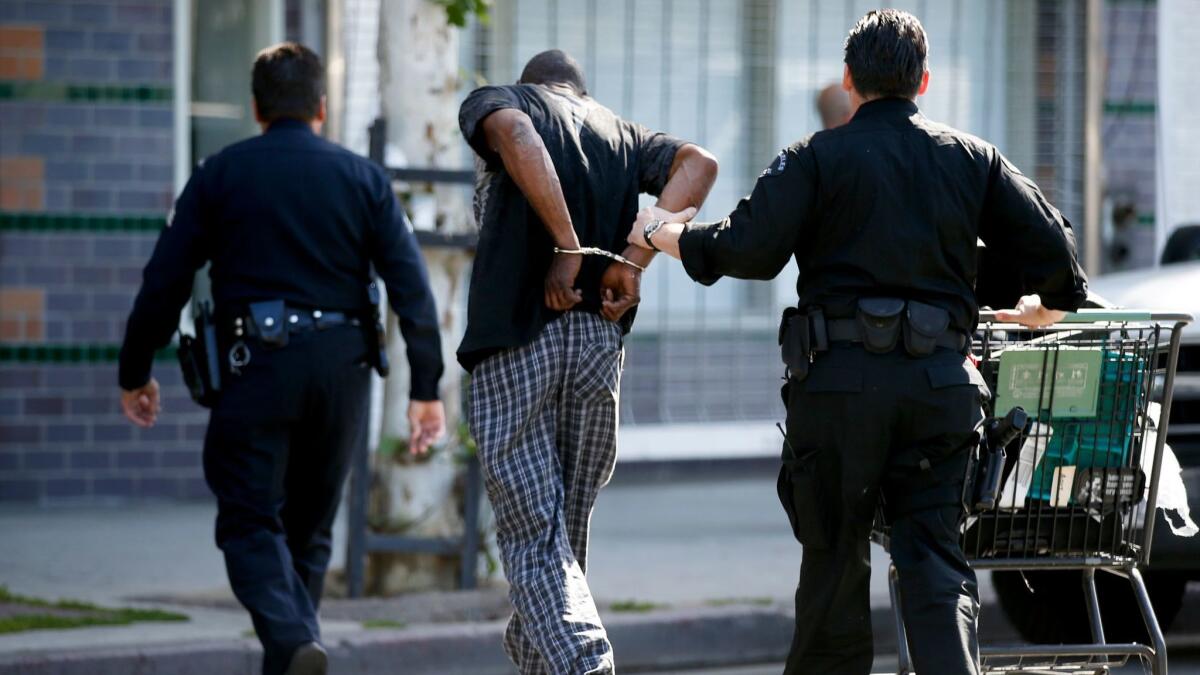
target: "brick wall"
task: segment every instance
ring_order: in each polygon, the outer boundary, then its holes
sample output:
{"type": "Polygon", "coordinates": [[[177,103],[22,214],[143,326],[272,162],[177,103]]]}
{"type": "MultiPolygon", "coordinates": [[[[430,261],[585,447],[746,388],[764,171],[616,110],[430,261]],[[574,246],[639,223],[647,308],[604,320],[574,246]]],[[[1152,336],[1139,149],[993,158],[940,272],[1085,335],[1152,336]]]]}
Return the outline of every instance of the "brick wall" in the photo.
{"type": "Polygon", "coordinates": [[[1106,189],[1114,208],[1114,242],[1117,248],[1111,252],[1110,265],[1113,269],[1143,267],[1154,264],[1158,255],[1154,245],[1155,184],[1155,105],[1157,97],[1157,9],[1153,0],[1108,0],[1106,19],[1108,67],[1102,133],[1106,175],[1106,189]]]}
{"type": "Polygon", "coordinates": [[[188,399],[173,361],[160,362],[154,372],[164,387],[164,415],[158,427],[136,430],[118,414],[115,356],[140,275],[173,197],[172,21],[170,0],[3,0],[0,7],[0,502],[158,497],[185,498],[206,494],[199,461],[206,414],[188,399]]]}

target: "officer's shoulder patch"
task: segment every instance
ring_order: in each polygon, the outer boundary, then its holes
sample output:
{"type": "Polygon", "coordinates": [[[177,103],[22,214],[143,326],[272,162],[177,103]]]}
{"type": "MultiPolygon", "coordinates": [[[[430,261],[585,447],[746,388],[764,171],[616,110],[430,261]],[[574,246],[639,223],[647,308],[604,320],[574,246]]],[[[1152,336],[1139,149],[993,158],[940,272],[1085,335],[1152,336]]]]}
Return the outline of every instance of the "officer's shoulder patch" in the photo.
{"type": "Polygon", "coordinates": [[[788,150],[785,148],[779,152],[773,161],[760,175],[760,177],[771,176],[776,176],[782,174],[786,169],[789,161],[788,150]]]}

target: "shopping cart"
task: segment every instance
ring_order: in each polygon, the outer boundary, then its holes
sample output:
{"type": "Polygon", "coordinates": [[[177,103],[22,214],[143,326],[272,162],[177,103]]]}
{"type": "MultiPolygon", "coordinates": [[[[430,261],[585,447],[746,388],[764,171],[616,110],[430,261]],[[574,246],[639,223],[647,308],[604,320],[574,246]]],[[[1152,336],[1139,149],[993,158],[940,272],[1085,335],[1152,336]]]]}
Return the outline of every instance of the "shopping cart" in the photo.
{"type": "MultiPolygon", "coordinates": [[[[980,649],[985,673],[1107,673],[1137,657],[1157,675],[1167,674],[1166,645],[1139,570],[1150,563],[1163,444],[1166,437],[1181,329],[1193,319],[1189,315],[1132,311],[1083,310],[1052,326],[1035,330],[997,322],[993,313],[982,312],[973,352],[993,394],[987,413],[1000,418],[1016,407],[1025,409],[1028,421],[999,457],[989,454],[985,443],[973,456],[963,497],[969,512],[960,541],[975,570],[1079,570],[1093,642],[1089,644],[991,646],[980,649]],[[1109,643],[1105,640],[1095,582],[1097,570],[1127,578],[1131,585],[1153,644],[1109,643]],[[980,505],[976,485],[990,479],[998,487],[980,505]],[[1153,419],[1154,400],[1161,401],[1160,419],[1153,419]],[[986,475],[989,464],[1002,475],[986,475]]],[[[900,675],[912,672],[901,613],[897,571],[893,565],[888,574],[898,637],[900,675]]],[[[887,549],[889,530],[881,512],[874,527],[873,538],[887,549]]]]}

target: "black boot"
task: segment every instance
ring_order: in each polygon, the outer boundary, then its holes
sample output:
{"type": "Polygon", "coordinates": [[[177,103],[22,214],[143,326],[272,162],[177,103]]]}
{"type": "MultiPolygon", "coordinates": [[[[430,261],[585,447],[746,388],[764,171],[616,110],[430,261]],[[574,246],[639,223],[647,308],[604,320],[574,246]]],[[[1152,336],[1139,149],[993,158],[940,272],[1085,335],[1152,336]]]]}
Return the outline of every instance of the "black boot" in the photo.
{"type": "Polygon", "coordinates": [[[328,670],[328,655],[324,648],[317,642],[309,642],[298,647],[293,654],[285,675],[326,675],[328,670]]]}

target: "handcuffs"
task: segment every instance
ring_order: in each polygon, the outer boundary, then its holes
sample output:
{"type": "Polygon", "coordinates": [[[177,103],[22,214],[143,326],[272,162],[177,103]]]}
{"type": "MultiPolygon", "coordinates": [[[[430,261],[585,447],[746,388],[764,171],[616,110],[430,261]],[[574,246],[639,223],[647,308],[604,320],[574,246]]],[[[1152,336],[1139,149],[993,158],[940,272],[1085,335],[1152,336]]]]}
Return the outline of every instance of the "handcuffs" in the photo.
{"type": "Polygon", "coordinates": [[[602,256],[630,266],[640,271],[645,272],[646,268],[618,254],[596,247],[582,247],[578,249],[565,249],[558,247],[554,247],[554,253],[559,254],[592,255],[602,256]]]}

